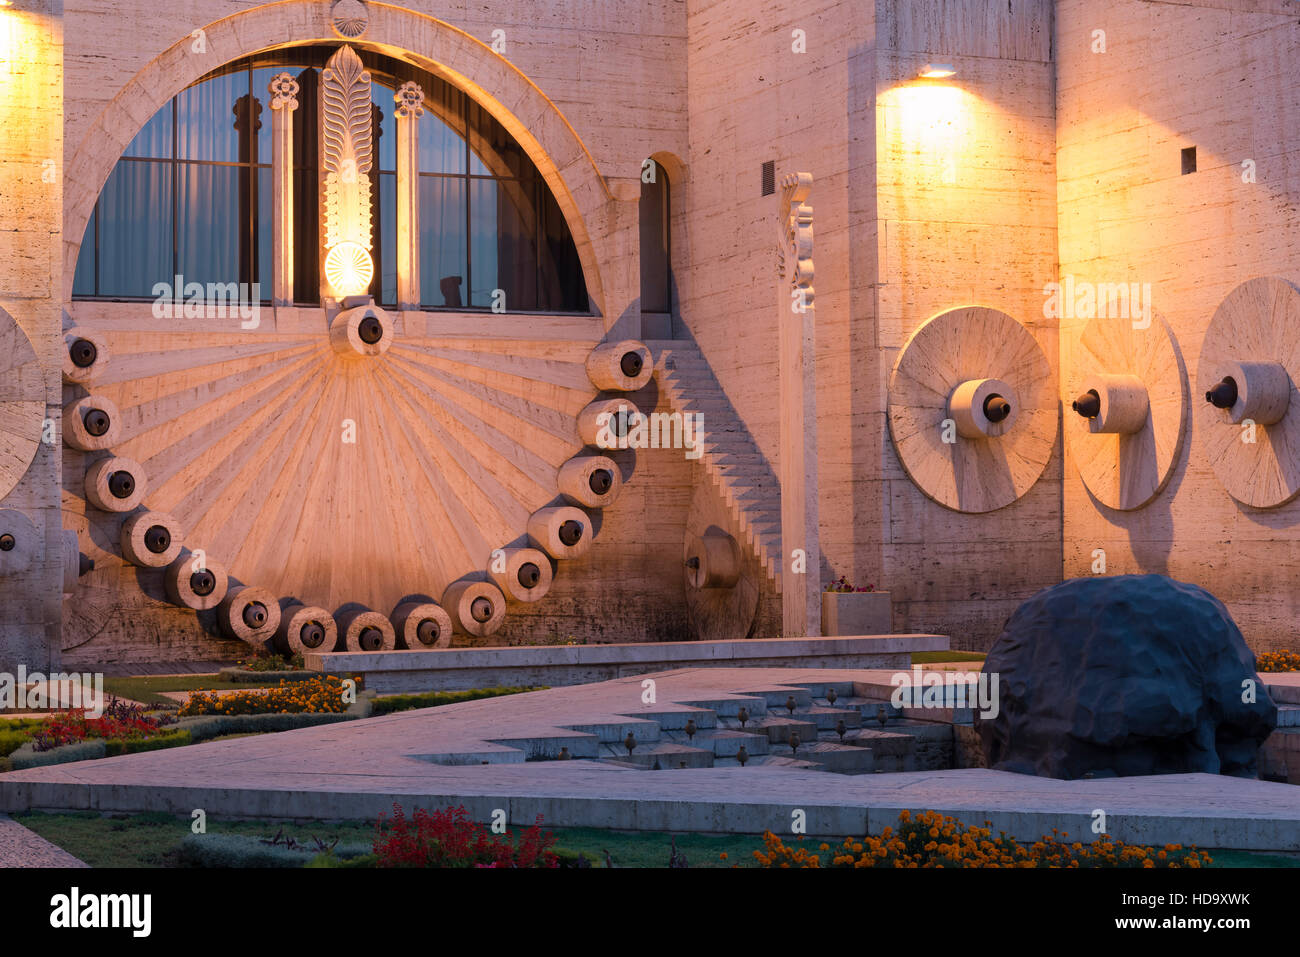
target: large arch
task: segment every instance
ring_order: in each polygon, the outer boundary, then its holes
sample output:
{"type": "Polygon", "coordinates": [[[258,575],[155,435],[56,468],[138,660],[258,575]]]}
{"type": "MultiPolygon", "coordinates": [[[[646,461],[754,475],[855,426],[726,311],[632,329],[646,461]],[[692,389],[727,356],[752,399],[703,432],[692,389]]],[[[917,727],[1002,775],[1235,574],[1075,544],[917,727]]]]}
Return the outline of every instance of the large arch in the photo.
{"type": "Polygon", "coordinates": [[[185,36],[153,60],[119,92],[87,131],[66,166],[64,206],[64,301],[70,299],[80,247],[91,212],[117,160],[140,129],[172,97],[220,65],[266,50],[319,42],[349,43],[409,62],[459,87],[490,112],[523,147],[552,191],[573,235],[594,311],[609,320],[598,258],[591,235],[611,194],[590,153],[559,108],[524,73],[470,34],[433,17],[382,3],[368,2],[369,25],[361,38],[346,42],[332,30],[329,3],[321,0],[282,0],[223,18],[201,29],[203,52],[197,52],[195,35],[185,36]]]}

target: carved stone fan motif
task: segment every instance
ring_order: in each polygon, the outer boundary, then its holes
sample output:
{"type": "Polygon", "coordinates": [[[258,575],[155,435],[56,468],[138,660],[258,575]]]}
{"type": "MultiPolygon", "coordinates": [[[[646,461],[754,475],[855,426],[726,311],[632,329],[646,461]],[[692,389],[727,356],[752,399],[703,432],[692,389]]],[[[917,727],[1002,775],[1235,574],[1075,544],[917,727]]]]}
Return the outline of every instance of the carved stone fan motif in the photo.
{"type": "MultiPolygon", "coordinates": [[[[560,467],[580,449],[576,416],[595,394],[585,364],[596,340],[491,340],[399,334],[383,357],[351,359],[332,348],[325,333],[241,332],[175,328],[177,321],[152,319],[146,308],[133,324],[115,323],[104,334],[114,359],[95,384],[95,394],[116,404],[123,428],[112,454],[138,462],[148,485],[143,507],[174,516],[183,528],[186,549],[200,548],[227,567],[232,580],[263,586],[279,596],[334,610],[352,601],[387,614],[410,593],[441,597],[448,583],[489,568],[491,551],[521,540],[531,514],[556,500],[560,467]]],[[[112,561],[116,518],[91,507],[87,512],[100,530],[82,528],[82,547],[98,564],[112,561]]]]}

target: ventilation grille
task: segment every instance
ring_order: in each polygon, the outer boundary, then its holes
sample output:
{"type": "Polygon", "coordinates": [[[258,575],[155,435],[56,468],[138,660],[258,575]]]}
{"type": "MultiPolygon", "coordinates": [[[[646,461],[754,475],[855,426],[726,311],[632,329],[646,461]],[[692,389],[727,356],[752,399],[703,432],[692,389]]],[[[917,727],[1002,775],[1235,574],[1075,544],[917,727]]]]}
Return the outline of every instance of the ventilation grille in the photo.
{"type": "Polygon", "coordinates": [[[762,196],[774,195],[775,191],[775,161],[767,161],[762,164],[761,182],[762,196]]]}

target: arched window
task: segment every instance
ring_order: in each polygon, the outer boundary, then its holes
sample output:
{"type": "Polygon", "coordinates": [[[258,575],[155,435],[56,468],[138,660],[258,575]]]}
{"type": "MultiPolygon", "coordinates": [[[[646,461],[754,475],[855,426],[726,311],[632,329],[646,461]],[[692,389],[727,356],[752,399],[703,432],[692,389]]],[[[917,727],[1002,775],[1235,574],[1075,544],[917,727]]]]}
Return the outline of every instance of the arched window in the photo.
{"type": "MultiPolygon", "coordinates": [[[[73,298],[153,299],[155,284],[175,282],[259,283],[262,301],[271,299],[272,241],[271,120],[267,88],[272,78],[286,71],[299,80],[298,109],[294,115],[294,293],[298,303],[320,302],[317,80],[334,47],[302,47],[260,55],[226,66],[196,82],[157,113],[131,143],[109,177],[86,229],[74,279],[73,298]]],[[[576,246],[555,199],[523,149],[487,111],[451,84],[396,59],[358,50],[372,78],[375,151],[372,186],[374,280],[370,292],[380,305],[397,305],[395,89],[412,79],[425,91],[424,114],[419,118],[420,296],[424,309],[489,309],[496,305],[510,312],[589,312],[589,302],[576,246]]]]}
{"type": "Polygon", "coordinates": [[[648,159],[642,179],[639,207],[641,282],[641,310],[643,314],[669,314],[672,310],[670,227],[670,182],[663,165],[648,159]]]}

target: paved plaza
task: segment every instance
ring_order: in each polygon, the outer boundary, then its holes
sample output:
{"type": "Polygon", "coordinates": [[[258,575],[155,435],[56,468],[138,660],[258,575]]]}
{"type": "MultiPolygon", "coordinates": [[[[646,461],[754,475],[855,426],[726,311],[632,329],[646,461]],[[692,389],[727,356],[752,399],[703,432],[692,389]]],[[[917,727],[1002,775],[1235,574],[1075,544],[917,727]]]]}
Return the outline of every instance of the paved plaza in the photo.
{"type": "Polygon", "coordinates": [[[933,809],[1028,840],[1057,828],[1085,839],[1103,814],[1107,833],[1129,842],[1300,852],[1300,790],[1291,785],[1202,774],[1064,781],[973,768],[885,773],[830,773],[799,757],[828,742],[824,729],[796,755],[780,735],[855,709],[864,718],[848,736],[869,734],[874,702],[888,686],[889,673],[860,670],[715,668],[669,672],[407,712],[305,729],[17,772],[0,776],[0,812],[35,808],[188,814],[201,807],[211,819],[371,819],[400,801],[408,809],[462,804],[479,821],[502,808],[513,825],[529,825],[540,814],[548,826],[739,833],[790,832],[794,821],[805,818],[808,835],[840,838],[893,825],[901,809],[933,809]],[[734,757],[738,743],[754,742],[755,760],[742,768],[734,757]],[[712,766],[677,767],[677,758],[707,752],[712,766]],[[741,706],[751,712],[744,731],[735,727],[741,706]],[[662,770],[650,770],[649,756],[658,754],[662,770]],[[827,691],[837,690],[835,708],[827,705],[827,691]],[[625,745],[629,732],[636,740],[630,755],[625,745]],[[573,760],[554,760],[564,748],[573,760]]]}

